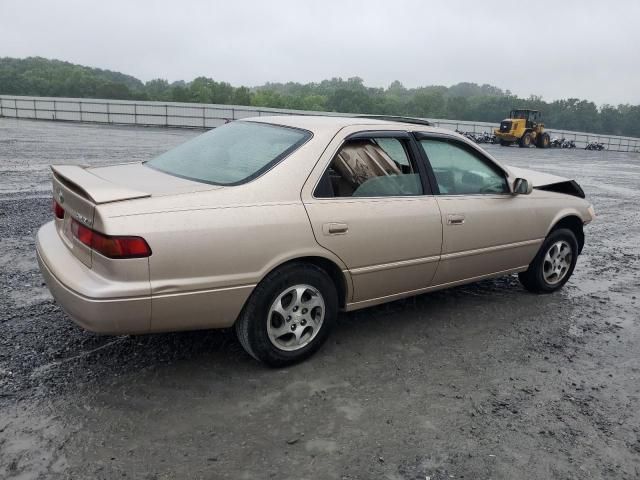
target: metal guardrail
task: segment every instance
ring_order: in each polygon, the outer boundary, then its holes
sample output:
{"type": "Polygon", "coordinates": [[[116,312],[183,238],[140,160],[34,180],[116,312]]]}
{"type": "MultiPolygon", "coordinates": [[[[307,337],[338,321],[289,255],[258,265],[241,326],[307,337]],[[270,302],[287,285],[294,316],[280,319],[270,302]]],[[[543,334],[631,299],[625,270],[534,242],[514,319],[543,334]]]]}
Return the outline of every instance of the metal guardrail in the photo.
{"type": "MultiPolygon", "coordinates": [[[[307,111],[227,105],[169,102],[153,102],[52,97],[33,97],[0,95],[0,117],[83,122],[109,124],[213,129],[230,121],[254,116],[277,115],[317,115],[350,116],[342,113],[307,111]]],[[[548,131],[551,136],[563,137],[569,140],[574,140],[579,148],[584,148],[589,142],[599,142],[604,144],[607,150],[626,152],[640,152],[640,138],[615,136],[552,129],[548,131]]],[[[447,119],[428,119],[436,126],[452,130],[459,130],[477,133],[490,132],[499,126],[495,123],[451,120],[447,119]]]]}

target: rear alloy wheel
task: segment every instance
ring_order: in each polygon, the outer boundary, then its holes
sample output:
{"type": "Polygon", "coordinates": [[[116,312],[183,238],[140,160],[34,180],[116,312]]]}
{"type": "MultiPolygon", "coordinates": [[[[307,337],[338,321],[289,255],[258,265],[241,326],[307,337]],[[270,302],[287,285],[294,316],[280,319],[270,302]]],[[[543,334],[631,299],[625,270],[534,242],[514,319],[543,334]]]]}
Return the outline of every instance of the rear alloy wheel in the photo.
{"type": "Polygon", "coordinates": [[[338,299],[336,289],[330,277],[319,267],[309,264],[294,263],[285,266],[269,274],[256,288],[249,299],[235,325],[237,335],[245,350],[256,359],[274,367],[283,366],[301,361],[316,351],[326,339],[336,319],[338,310],[338,299]]]}
{"type": "Polygon", "coordinates": [[[549,293],[560,289],[568,280],[572,274],[576,264],[578,253],[578,244],[575,236],[571,230],[565,229],[553,230],[545,240],[538,253],[530,265],[527,271],[519,273],[519,279],[527,290],[538,293],[549,293]]]}
{"type": "Polygon", "coordinates": [[[299,284],[286,289],[279,294],[271,306],[267,316],[267,331],[270,340],[275,347],[285,351],[295,351],[303,348],[315,338],[322,327],[326,309],[324,299],[319,290],[312,286],[304,284],[299,284]]]}
{"type": "Polygon", "coordinates": [[[550,138],[548,134],[547,133],[543,133],[543,134],[539,136],[535,145],[539,148],[548,148],[550,144],[550,138]]]}
{"type": "Polygon", "coordinates": [[[519,146],[522,148],[527,148],[531,146],[532,144],[532,137],[530,132],[526,132],[521,138],[519,142],[519,146]]]}

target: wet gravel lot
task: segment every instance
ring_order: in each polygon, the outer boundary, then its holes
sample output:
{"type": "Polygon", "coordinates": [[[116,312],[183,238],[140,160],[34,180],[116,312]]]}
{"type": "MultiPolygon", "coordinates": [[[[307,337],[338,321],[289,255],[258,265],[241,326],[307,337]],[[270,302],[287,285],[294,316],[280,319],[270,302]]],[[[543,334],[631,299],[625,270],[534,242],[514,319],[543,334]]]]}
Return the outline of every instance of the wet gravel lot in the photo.
{"type": "Polygon", "coordinates": [[[586,229],[586,246],[572,279],[561,292],[543,297],[525,292],[514,277],[482,282],[340,316],[339,326],[325,347],[308,362],[282,370],[267,369],[246,356],[231,332],[219,331],[113,337],[88,333],[73,324],[52,300],[44,286],[34,256],[34,235],[38,227],[50,219],[49,163],[102,164],[145,159],[195,135],[197,131],[103,126],[0,119],[0,362],[0,478],[172,478],[485,479],[597,478],[630,479],[640,478],[640,154],[487,147],[505,163],[576,178],[597,210],[598,220],[586,229]]]}

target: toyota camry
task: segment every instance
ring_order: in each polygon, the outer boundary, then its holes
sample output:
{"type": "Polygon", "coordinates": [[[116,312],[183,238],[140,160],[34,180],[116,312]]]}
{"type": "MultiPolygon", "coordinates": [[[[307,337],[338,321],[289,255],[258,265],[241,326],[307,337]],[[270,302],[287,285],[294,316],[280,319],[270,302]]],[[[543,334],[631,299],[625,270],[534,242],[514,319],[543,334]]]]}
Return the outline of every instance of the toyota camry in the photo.
{"type": "Polygon", "coordinates": [[[485,151],[458,134],[413,119],[318,116],[275,116],[244,119],[216,128],[148,161],[96,167],[52,166],[53,220],[41,227],[37,235],[37,257],[47,285],[57,301],[74,321],[88,330],[110,334],[126,334],[233,327],[247,353],[272,366],[291,364],[313,354],[327,338],[340,311],[356,310],[418,294],[485,279],[517,273],[524,289],[545,294],[560,289],[570,278],[585,242],[584,227],[595,215],[580,186],[573,180],[503,165],[485,151]]]}

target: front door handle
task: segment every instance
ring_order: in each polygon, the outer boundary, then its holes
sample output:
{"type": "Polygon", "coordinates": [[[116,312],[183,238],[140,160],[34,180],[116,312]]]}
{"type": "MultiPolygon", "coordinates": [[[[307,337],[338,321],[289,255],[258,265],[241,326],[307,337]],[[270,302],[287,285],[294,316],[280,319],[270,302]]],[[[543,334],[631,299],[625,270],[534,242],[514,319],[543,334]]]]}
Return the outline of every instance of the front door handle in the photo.
{"type": "Polygon", "coordinates": [[[346,234],[348,231],[348,225],[345,223],[338,223],[332,222],[323,224],[323,233],[326,235],[333,235],[346,234]]]}
{"type": "Polygon", "coordinates": [[[447,224],[452,225],[459,225],[464,224],[465,220],[465,215],[461,214],[450,214],[448,215],[447,216],[447,224]]]}

